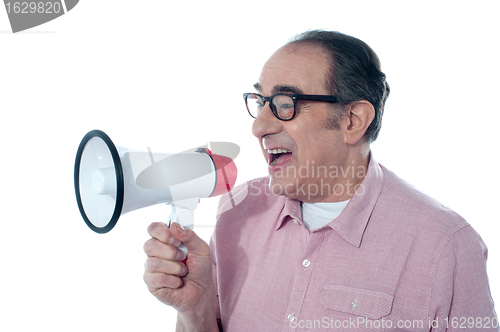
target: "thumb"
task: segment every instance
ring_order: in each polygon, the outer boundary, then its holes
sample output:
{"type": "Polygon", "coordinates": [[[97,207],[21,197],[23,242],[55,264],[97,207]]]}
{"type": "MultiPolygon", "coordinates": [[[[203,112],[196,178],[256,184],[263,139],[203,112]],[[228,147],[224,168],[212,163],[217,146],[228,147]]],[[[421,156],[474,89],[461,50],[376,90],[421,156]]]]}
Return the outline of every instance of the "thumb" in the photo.
{"type": "Polygon", "coordinates": [[[199,256],[210,256],[210,249],[207,243],[203,240],[192,230],[190,228],[184,227],[173,221],[170,228],[173,236],[182,242],[188,250],[188,253],[199,256]]]}

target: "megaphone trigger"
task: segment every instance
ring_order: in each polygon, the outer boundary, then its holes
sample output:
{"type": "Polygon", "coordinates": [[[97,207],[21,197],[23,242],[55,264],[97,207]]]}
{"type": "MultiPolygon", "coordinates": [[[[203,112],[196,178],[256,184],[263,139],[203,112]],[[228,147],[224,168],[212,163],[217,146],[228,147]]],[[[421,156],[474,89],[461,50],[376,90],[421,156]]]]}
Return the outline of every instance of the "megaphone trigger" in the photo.
{"type": "MultiPolygon", "coordinates": [[[[199,199],[195,198],[189,199],[175,201],[169,205],[171,205],[171,210],[169,216],[169,220],[167,224],[170,228],[171,223],[175,222],[183,227],[193,230],[194,224],[194,211],[198,205],[199,199]]],[[[184,254],[183,262],[185,263],[187,256],[187,248],[182,244],[178,247],[184,254]]]]}
{"type": "MultiPolygon", "coordinates": [[[[183,208],[177,208],[173,205],[169,216],[168,227],[170,228],[172,222],[176,222],[183,227],[193,229],[194,220],[193,211],[183,208]],[[188,225],[184,224],[186,223],[191,223],[188,225]]],[[[177,248],[183,252],[184,254],[182,262],[186,263],[187,257],[187,249],[182,242],[177,248]]]]}

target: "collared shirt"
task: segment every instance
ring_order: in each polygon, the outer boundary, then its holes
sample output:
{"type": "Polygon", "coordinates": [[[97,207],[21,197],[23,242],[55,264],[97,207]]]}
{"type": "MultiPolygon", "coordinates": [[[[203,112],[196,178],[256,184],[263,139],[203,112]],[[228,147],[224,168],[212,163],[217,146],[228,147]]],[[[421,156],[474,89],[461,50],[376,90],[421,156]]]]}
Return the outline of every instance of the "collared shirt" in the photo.
{"type": "Polygon", "coordinates": [[[272,194],[268,188],[269,177],[252,180],[221,198],[217,223],[210,243],[212,256],[214,280],[218,294],[216,306],[217,316],[221,320],[224,331],[304,331],[327,330],[350,331],[498,331],[498,324],[490,292],[486,271],[487,248],[479,236],[466,221],[454,212],[421,193],[375,162],[372,157],[364,180],[342,213],[327,225],[309,232],[303,225],[300,201],[272,194]]]}
{"type": "Polygon", "coordinates": [[[321,227],[327,224],[340,215],[343,210],[348,204],[349,200],[345,201],[339,202],[331,202],[327,203],[323,202],[311,203],[303,202],[301,203],[302,215],[302,220],[305,227],[309,230],[313,230],[321,227]]]}

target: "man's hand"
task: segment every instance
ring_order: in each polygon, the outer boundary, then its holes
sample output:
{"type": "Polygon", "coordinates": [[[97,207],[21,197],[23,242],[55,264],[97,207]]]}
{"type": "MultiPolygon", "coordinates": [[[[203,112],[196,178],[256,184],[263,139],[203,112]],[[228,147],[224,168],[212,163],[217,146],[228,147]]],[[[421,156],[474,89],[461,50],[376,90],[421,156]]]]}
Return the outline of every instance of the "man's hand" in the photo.
{"type": "Polygon", "coordinates": [[[202,327],[208,331],[212,330],[213,323],[217,332],[214,306],[216,298],[216,294],[212,276],[212,265],[210,257],[210,249],[207,243],[202,240],[191,230],[174,223],[169,228],[163,223],[153,223],[147,229],[152,238],[145,243],[144,250],[148,257],[145,266],[144,280],[150,292],[160,301],[175,308],[179,312],[178,328],[180,323],[185,328],[202,327]],[[181,262],[183,254],[177,247],[182,241],[188,250],[186,265],[181,262]]]}

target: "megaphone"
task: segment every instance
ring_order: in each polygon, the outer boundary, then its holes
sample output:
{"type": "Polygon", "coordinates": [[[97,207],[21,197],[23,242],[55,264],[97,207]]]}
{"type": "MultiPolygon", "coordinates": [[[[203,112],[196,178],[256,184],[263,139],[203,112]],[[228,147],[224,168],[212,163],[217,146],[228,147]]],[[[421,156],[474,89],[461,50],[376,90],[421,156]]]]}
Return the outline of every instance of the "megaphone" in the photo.
{"type": "Polygon", "coordinates": [[[186,227],[193,227],[193,211],[197,206],[200,198],[213,197],[229,192],[236,182],[237,170],[233,160],[239,154],[239,148],[235,143],[221,142],[210,143],[210,149],[204,146],[188,151],[174,154],[162,153],[153,153],[148,147],[148,151],[138,151],[115,145],[106,133],[99,130],[93,130],[86,134],[78,147],[74,170],[74,183],[76,198],[80,213],[89,228],[98,233],[106,233],[113,229],[120,217],[128,212],[156,204],[169,204],[173,206],[168,220],[177,222],[186,227]]]}

